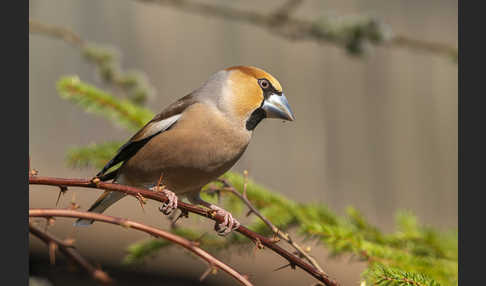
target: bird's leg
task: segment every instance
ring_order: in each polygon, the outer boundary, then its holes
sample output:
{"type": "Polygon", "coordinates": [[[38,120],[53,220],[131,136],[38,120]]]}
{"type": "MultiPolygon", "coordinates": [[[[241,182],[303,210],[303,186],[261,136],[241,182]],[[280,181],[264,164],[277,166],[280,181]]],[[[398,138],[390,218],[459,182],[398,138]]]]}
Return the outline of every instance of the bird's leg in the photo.
{"type": "Polygon", "coordinates": [[[241,224],[233,217],[231,213],[227,211],[222,208],[210,203],[205,201],[200,198],[199,192],[193,192],[195,193],[188,194],[187,197],[190,202],[194,204],[199,204],[209,208],[212,210],[216,211],[216,213],[224,217],[224,221],[221,223],[216,222],[214,228],[218,235],[222,236],[226,236],[228,234],[233,230],[237,229],[241,224]]]}
{"type": "Polygon", "coordinates": [[[157,192],[161,192],[167,196],[168,200],[168,202],[164,202],[160,208],[159,206],[159,209],[162,213],[166,215],[170,215],[173,211],[173,210],[177,209],[178,203],[178,199],[177,195],[173,192],[165,188],[164,187],[161,191],[159,186],[155,186],[150,188],[150,190],[157,192]]]}

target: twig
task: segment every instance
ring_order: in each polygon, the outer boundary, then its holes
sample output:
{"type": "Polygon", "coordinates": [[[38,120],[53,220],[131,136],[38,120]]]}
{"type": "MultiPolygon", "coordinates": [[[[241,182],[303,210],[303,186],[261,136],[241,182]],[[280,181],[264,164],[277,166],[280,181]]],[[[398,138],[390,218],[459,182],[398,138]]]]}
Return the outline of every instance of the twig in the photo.
{"type": "Polygon", "coordinates": [[[278,8],[274,14],[274,18],[275,17],[277,21],[281,21],[282,18],[285,19],[289,18],[292,14],[292,13],[296,11],[299,6],[305,1],[303,0],[288,0],[279,8],[278,8]]]}
{"type": "MultiPolygon", "coordinates": [[[[237,21],[268,29],[275,34],[290,40],[312,40],[319,43],[331,43],[340,46],[345,46],[350,43],[343,43],[342,38],[335,35],[330,31],[319,28],[316,21],[298,19],[290,17],[290,13],[294,11],[296,7],[300,6],[301,1],[294,1],[290,0],[283,5],[276,13],[264,13],[253,11],[247,11],[230,7],[226,5],[216,4],[208,4],[194,1],[182,0],[135,0],[140,2],[157,4],[163,6],[169,6],[186,12],[217,17],[233,21],[237,21]],[[279,17],[276,22],[276,16],[283,15],[283,17],[279,17]]],[[[443,56],[457,58],[457,48],[451,45],[415,39],[401,35],[396,35],[387,41],[383,41],[385,46],[406,48],[417,51],[427,52],[443,56]]],[[[372,41],[373,44],[380,44],[381,42],[372,41]]]]}
{"type": "Polygon", "coordinates": [[[225,179],[217,179],[224,185],[224,189],[211,188],[207,191],[213,191],[217,190],[222,191],[228,191],[236,196],[245,203],[250,210],[250,212],[256,215],[270,228],[273,233],[284,240],[288,243],[297,251],[298,255],[305,258],[310,263],[318,270],[322,273],[324,273],[322,268],[315,259],[311,256],[299,245],[292,239],[288,233],[282,231],[278,228],[259,212],[248,199],[245,190],[242,194],[235,188],[225,179]]]}
{"type": "Polygon", "coordinates": [[[245,277],[229,266],[214,257],[202,249],[198,247],[191,241],[184,238],[157,228],[149,226],[133,221],[121,218],[104,215],[91,212],[84,212],[65,209],[29,209],[29,217],[65,217],[86,219],[99,221],[134,229],[141,231],[153,236],[163,238],[187,249],[207,262],[211,266],[216,267],[224,271],[233,277],[243,285],[251,286],[252,284],[245,277]]]}
{"type": "MultiPolygon", "coordinates": [[[[41,177],[29,177],[29,184],[58,186],[60,185],[81,187],[98,189],[122,192],[135,197],[139,193],[147,199],[163,202],[167,202],[168,198],[162,193],[152,191],[118,184],[102,182],[93,183],[91,180],[81,179],[70,179],[46,177],[41,177]]],[[[293,264],[302,269],[326,285],[331,286],[339,285],[337,281],[330,279],[328,275],[319,271],[314,267],[298,257],[275,244],[273,240],[252,231],[241,225],[236,231],[244,235],[254,241],[259,241],[264,245],[293,264]]],[[[196,206],[182,202],[178,202],[178,207],[180,210],[190,212],[213,220],[219,223],[224,222],[224,217],[218,214],[214,215],[210,210],[206,210],[196,206]]]]}
{"type": "Polygon", "coordinates": [[[80,50],[84,58],[95,65],[100,76],[106,83],[110,84],[119,92],[123,92],[133,101],[140,104],[144,103],[147,97],[154,93],[154,89],[149,83],[146,75],[140,72],[126,72],[121,70],[118,53],[114,50],[100,47],[82,39],[77,33],[67,28],[46,24],[35,20],[29,19],[29,33],[44,35],[54,38],[60,39],[74,47],[80,50]]]}
{"type": "Polygon", "coordinates": [[[34,235],[40,239],[49,246],[51,263],[55,262],[54,261],[54,253],[55,249],[59,249],[63,254],[76,263],[84,269],[96,280],[101,282],[105,284],[111,284],[113,281],[107,273],[97,268],[92,265],[74,249],[73,245],[59,240],[53,236],[41,230],[29,222],[29,231],[34,235]]]}
{"type": "Polygon", "coordinates": [[[62,39],[67,43],[75,47],[80,48],[84,47],[85,43],[81,37],[72,31],[66,28],[45,24],[35,20],[29,19],[29,33],[33,33],[49,35],[49,36],[62,39]]]}
{"type": "MultiPolygon", "coordinates": [[[[208,4],[195,2],[184,0],[137,0],[141,2],[154,3],[160,5],[169,6],[187,12],[218,17],[230,20],[243,22],[268,29],[274,31],[276,35],[281,36],[290,40],[312,40],[321,43],[327,42],[342,46],[346,44],[342,42],[342,39],[324,30],[318,28],[315,21],[304,20],[291,18],[291,14],[298,8],[303,1],[301,0],[289,0],[273,13],[266,14],[257,12],[240,10],[217,4],[208,4]]],[[[423,40],[416,39],[402,35],[395,35],[383,44],[389,47],[406,48],[417,51],[427,52],[457,59],[458,52],[457,48],[451,45],[423,40]]],[[[29,32],[43,34],[62,39],[66,42],[74,46],[83,47],[85,43],[77,34],[66,28],[49,25],[33,20],[29,20],[29,32]]]]}

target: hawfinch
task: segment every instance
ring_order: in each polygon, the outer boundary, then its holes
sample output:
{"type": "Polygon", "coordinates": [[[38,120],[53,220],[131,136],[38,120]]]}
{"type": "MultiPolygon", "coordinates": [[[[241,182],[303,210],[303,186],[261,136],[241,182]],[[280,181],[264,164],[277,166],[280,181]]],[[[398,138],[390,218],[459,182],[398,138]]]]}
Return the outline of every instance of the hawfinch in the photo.
{"type": "MultiPolygon", "coordinates": [[[[225,217],[224,223],[214,225],[218,234],[225,235],[240,226],[239,222],[227,211],[200,198],[199,193],[203,186],[216,179],[230,169],[242,155],[249,143],[254,129],[264,118],[276,118],[290,121],[294,120],[294,116],[284,95],[280,84],[273,76],[258,68],[249,66],[235,66],[220,71],[211,76],[200,88],[174,102],[157,115],[123,145],[114,156],[96,176],[103,181],[113,179],[116,183],[155,190],[158,184],[159,178],[163,178],[162,184],[166,187],[163,191],[170,200],[162,205],[159,210],[167,215],[177,208],[178,198],[176,194],[187,198],[191,203],[200,204],[213,210],[225,217]],[[121,166],[114,171],[105,174],[110,168],[122,162],[121,166]]],[[[125,195],[119,192],[105,191],[87,211],[101,213],[125,195]]],[[[74,224],[79,225],[93,224],[91,220],[81,219],[74,224]]]]}

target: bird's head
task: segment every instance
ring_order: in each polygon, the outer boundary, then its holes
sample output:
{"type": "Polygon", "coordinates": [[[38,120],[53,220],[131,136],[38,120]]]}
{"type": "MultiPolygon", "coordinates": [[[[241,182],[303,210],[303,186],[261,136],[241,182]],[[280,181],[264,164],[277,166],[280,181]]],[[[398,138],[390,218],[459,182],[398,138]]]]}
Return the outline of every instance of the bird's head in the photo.
{"type": "Polygon", "coordinates": [[[263,118],[274,118],[292,121],[295,119],[287,100],[283,92],[280,83],[273,76],[261,69],[250,66],[234,66],[217,73],[215,79],[222,80],[221,91],[219,101],[222,108],[234,118],[244,124],[247,130],[253,130],[263,118]]]}

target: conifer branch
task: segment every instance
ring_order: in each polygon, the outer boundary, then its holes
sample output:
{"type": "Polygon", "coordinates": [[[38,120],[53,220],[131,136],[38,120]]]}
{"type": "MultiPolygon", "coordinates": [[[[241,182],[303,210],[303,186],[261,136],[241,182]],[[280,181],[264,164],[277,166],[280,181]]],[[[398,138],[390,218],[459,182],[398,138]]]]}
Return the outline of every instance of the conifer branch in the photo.
{"type": "Polygon", "coordinates": [[[220,261],[205,251],[198,247],[196,243],[183,238],[166,231],[127,219],[116,217],[90,212],[86,212],[64,209],[31,209],[29,211],[29,217],[42,217],[46,218],[59,217],[65,217],[87,219],[99,221],[137,230],[144,232],[155,237],[159,237],[181,246],[188,250],[208,263],[211,268],[215,267],[224,271],[230,275],[243,285],[249,286],[253,285],[246,278],[231,267],[220,261]]]}
{"type": "Polygon", "coordinates": [[[149,110],[137,105],[126,99],[118,99],[107,93],[91,85],[84,83],[77,77],[62,77],[57,84],[58,91],[62,97],[83,107],[86,111],[95,113],[103,116],[113,122],[132,130],[138,130],[155,115],[149,110]]]}
{"type": "Polygon", "coordinates": [[[384,286],[439,286],[441,285],[429,277],[422,274],[410,272],[402,271],[388,267],[384,267],[382,264],[377,264],[370,269],[366,273],[367,278],[373,285],[384,286]]]}

